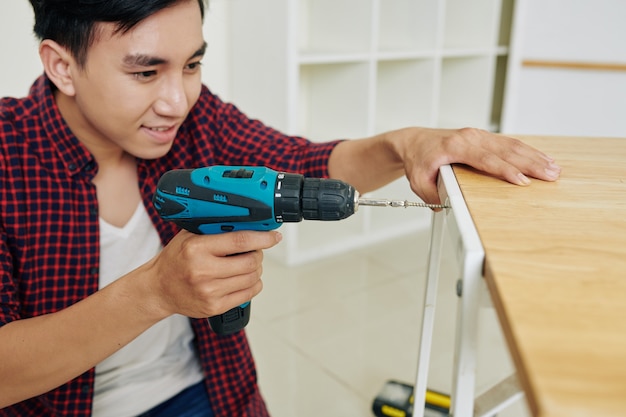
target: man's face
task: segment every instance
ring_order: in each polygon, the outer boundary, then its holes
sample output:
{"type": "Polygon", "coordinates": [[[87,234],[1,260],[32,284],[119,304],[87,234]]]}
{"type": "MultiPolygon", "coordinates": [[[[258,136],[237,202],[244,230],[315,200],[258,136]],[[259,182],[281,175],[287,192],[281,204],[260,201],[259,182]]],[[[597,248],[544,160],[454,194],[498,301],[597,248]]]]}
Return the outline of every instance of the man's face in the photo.
{"type": "Polygon", "coordinates": [[[140,23],[129,32],[114,34],[115,25],[107,23],[100,24],[101,31],[88,53],[84,69],[73,68],[75,94],[73,98],[59,100],[60,109],[75,134],[97,156],[121,150],[138,157],[148,159],[160,157],[169,151],[179,127],[198,98],[201,90],[200,60],[203,56],[206,44],[203,39],[201,13],[196,0],[182,2],[158,12],[140,23]]]}

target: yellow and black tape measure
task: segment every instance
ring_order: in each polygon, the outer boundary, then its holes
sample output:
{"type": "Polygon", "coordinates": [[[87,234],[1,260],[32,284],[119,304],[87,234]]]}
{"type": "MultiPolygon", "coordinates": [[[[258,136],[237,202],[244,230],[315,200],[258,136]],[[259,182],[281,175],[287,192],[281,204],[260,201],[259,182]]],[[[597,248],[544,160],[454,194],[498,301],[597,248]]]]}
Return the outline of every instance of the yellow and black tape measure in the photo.
{"type": "MultiPolygon", "coordinates": [[[[376,417],[412,417],[414,404],[413,386],[399,381],[391,380],[386,382],[382,389],[373,402],[372,409],[376,417]]],[[[427,390],[425,400],[425,407],[441,413],[446,416],[449,412],[450,406],[450,396],[436,391],[427,390]]]]}

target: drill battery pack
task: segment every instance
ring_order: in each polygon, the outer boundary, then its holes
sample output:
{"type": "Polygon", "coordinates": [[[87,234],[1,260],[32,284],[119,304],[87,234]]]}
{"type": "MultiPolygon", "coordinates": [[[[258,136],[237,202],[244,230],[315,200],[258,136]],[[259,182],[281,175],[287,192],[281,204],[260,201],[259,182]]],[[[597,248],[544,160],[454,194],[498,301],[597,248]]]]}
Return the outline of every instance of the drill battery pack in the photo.
{"type": "MultiPolygon", "coordinates": [[[[413,386],[396,380],[388,380],[374,400],[372,407],[372,411],[376,417],[412,417],[414,409],[414,390],[413,386]]],[[[450,399],[447,395],[431,390],[427,390],[426,394],[425,411],[425,416],[432,417],[441,417],[449,415],[450,399]]]]}

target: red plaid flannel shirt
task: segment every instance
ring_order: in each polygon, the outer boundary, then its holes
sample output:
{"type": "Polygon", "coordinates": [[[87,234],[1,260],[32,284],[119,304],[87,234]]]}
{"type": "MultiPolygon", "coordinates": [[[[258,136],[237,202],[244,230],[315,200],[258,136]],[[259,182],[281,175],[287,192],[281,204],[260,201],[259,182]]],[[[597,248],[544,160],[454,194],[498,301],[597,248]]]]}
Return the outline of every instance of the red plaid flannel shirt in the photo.
{"type": "MultiPolygon", "coordinates": [[[[56,105],[49,80],[43,75],[33,85],[28,97],[22,99],[4,98],[0,103],[0,326],[13,321],[54,312],[66,308],[98,290],[99,252],[98,207],[95,187],[91,182],[97,168],[93,157],[72,133],[62,118],[56,105]]],[[[327,175],[327,161],[335,143],[315,144],[302,138],[287,136],[245,116],[234,105],[224,103],[204,86],[199,100],[182,126],[171,151],[159,160],[139,160],[138,171],[143,201],[163,243],[167,243],[177,231],[173,223],[162,221],[150,203],[158,180],[166,170],[214,165],[262,165],[278,170],[297,172],[310,176],[322,177],[327,175]]],[[[268,416],[257,386],[255,366],[244,331],[230,336],[218,337],[209,328],[206,320],[192,320],[208,392],[216,417],[268,416]]],[[[94,368],[86,373],[47,393],[0,410],[0,416],[90,416],[93,395],[94,368]]]]}

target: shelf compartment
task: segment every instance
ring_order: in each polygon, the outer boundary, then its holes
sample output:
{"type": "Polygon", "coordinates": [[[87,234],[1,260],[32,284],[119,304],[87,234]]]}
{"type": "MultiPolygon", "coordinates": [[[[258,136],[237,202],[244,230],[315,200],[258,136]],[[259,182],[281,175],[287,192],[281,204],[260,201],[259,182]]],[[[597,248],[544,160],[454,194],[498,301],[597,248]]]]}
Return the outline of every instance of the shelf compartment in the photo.
{"type": "Polygon", "coordinates": [[[300,70],[300,83],[297,130],[299,134],[303,134],[315,141],[321,141],[339,138],[347,138],[362,137],[367,135],[368,103],[370,99],[369,78],[369,63],[351,63],[349,64],[329,64],[301,65],[300,70]]]}
{"type": "Polygon", "coordinates": [[[298,16],[298,48],[301,54],[305,55],[312,54],[323,54],[336,52],[359,53],[365,53],[371,51],[372,29],[372,0],[298,0],[299,11],[298,16]]]}
{"type": "Polygon", "coordinates": [[[376,131],[380,132],[407,126],[431,126],[434,121],[434,113],[432,104],[435,98],[435,79],[436,63],[434,59],[420,59],[414,60],[380,61],[377,65],[376,122],[376,131]]]}
{"type": "Polygon", "coordinates": [[[434,2],[410,0],[378,0],[379,15],[377,48],[381,52],[407,51],[411,52],[428,51],[434,50],[437,45],[437,28],[439,9],[441,2],[434,2]]]}
{"type": "Polygon", "coordinates": [[[489,129],[491,122],[491,107],[493,95],[493,78],[494,57],[475,57],[473,58],[450,58],[442,60],[440,87],[440,97],[438,113],[438,125],[442,127],[455,128],[470,126],[480,128],[489,129]]]}
{"type": "Polygon", "coordinates": [[[497,42],[497,34],[498,23],[500,16],[501,0],[446,0],[445,14],[444,18],[443,43],[443,48],[487,48],[496,46],[497,42]]]}

